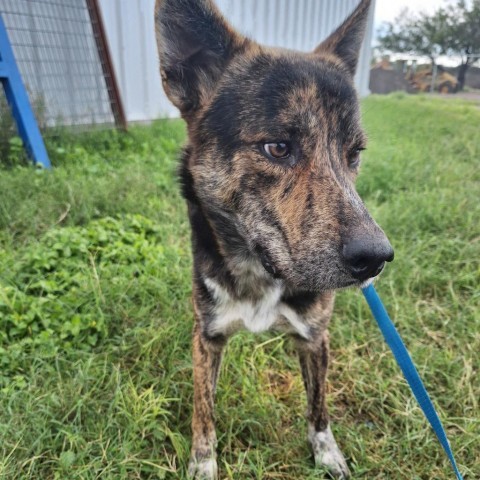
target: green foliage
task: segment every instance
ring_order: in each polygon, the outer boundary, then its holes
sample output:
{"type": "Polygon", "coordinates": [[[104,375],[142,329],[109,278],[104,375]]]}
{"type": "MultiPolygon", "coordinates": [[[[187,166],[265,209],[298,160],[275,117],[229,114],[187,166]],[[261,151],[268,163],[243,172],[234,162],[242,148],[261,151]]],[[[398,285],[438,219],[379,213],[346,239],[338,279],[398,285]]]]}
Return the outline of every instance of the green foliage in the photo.
{"type": "Polygon", "coordinates": [[[23,144],[21,140],[17,135],[16,128],[5,96],[2,90],[0,93],[0,168],[3,166],[13,166],[19,164],[25,163],[26,159],[25,153],[23,151],[23,144]]]}
{"type": "MultiPolygon", "coordinates": [[[[192,401],[191,338],[191,258],[185,206],[175,181],[176,158],[186,132],[181,121],[167,121],[132,129],[127,135],[106,130],[79,135],[61,131],[47,142],[56,166],[52,173],[20,167],[0,172],[0,272],[3,387],[0,391],[0,477],[9,480],[44,479],[95,480],[186,478],[192,401]],[[11,321],[23,317],[20,328],[11,321]],[[50,329],[53,333],[45,340],[41,337],[50,329]]],[[[378,282],[378,289],[405,340],[448,429],[451,442],[466,478],[480,478],[479,360],[480,342],[480,243],[479,109],[475,104],[400,95],[368,98],[364,103],[364,122],[370,139],[357,185],[373,216],[388,233],[397,255],[378,282]]],[[[333,429],[356,479],[451,479],[450,467],[410,393],[358,291],[339,292],[330,332],[332,357],[328,388],[333,429]]],[[[243,333],[230,340],[218,385],[217,417],[221,479],[319,479],[324,474],[314,468],[306,441],[305,396],[295,353],[287,337],[267,334],[258,337],[243,333]]]]}
{"type": "MultiPolygon", "coordinates": [[[[27,164],[29,160],[24,148],[22,140],[18,135],[16,126],[9,106],[3,91],[0,94],[0,169],[6,167],[10,168],[27,164]]],[[[35,96],[32,105],[39,126],[43,131],[45,127],[45,115],[46,111],[45,102],[42,96],[35,96]]]]}
{"type": "Polygon", "coordinates": [[[462,63],[474,62],[468,59],[463,56],[470,54],[478,54],[480,51],[480,0],[472,0],[468,1],[462,0],[457,0],[455,4],[451,5],[446,10],[450,19],[449,26],[449,36],[450,38],[449,53],[457,54],[462,56],[462,63]]]}
{"type": "Polygon", "coordinates": [[[446,10],[441,8],[437,10],[431,15],[424,13],[414,15],[408,9],[404,9],[397,19],[393,22],[388,22],[383,26],[379,36],[379,40],[381,48],[387,51],[401,53],[409,53],[422,56],[428,56],[433,62],[438,55],[447,51],[449,47],[450,18],[446,10]]]}
{"type": "Polygon", "coordinates": [[[121,219],[105,218],[92,222],[85,227],[72,227],[51,230],[38,242],[27,248],[0,282],[0,365],[1,369],[0,384],[13,374],[24,373],[27,367],[21,363],[25,355],[51,358],[72,348],[90,350],[106,337],[109,329],[111,334],[115,325],[106,325],[103,309],[104,303],[102,283],[121,285],[144,274],[153,263],[165,261],[159,228],[151,221],[138,215],[129,215],[121,219]]]}

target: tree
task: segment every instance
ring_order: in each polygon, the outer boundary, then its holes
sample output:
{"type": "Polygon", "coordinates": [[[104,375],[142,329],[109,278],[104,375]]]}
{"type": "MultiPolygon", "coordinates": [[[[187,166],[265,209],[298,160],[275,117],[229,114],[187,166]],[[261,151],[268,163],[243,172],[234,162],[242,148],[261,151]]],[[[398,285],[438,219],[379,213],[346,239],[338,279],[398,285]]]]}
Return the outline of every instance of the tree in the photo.
{"type": "Polygon", "coordinates": [[[408,53],[416,55],[429,57],[434,67],[438,55],[446,54],[459,57],[461,61],[457,73],[458,88],[463,90],[467,69],[477,60],[470,55],[480,52],[480,0],[457,0],[454,4],[439,8],[431,15],[424,13],[415,15],[407,10],[403,11],[395,21],[384,25],[379,34],[379,42],[382,50],[398,53],[408,53]]]}
{"type": "Polygon", "coordinates": [[[463,90],[465,83],[465,78],[469,67],[479,59],[471,56],[473,54],[480,54],[480,0],[472,0],[469,4],[463,0],[458,0],[456,4],[448,9],[451,20],[449,39],[451,53],[460,57],[461,61],[458,71],[457,77],[459,90],[463,90]]]}
{"type": "Polygon", "coordinates": [[[449,26],[449,15],[444,9],[440,9],[430,16],[425,13],[421,13],[417,15],[412,14],[408,9],[404,9],[394,22],[390,23],[386,23],[380,33],[379,40],[381,49],[396,53],[407,53],[416,55],[429,57],[433,66],[436,62],[436,58],[447,51],[450,31],[449,26]]]}

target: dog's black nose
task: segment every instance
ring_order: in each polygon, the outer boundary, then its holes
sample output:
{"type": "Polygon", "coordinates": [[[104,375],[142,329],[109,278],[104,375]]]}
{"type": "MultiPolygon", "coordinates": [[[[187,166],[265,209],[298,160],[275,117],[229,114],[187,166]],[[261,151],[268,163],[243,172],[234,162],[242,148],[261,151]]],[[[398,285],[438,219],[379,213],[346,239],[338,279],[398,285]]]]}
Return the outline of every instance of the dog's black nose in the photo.
{"type": "Polygon", "coordinates": [[[343,247],[343,255],[345,263],[354,278],[363,281],[376,276],[380,274],[384,267],[386,262],[391,262],[394,258],[394,252],[392,247],[386,237],[379,239],[368,237],[358,237],[347,242],[343,247]]]}

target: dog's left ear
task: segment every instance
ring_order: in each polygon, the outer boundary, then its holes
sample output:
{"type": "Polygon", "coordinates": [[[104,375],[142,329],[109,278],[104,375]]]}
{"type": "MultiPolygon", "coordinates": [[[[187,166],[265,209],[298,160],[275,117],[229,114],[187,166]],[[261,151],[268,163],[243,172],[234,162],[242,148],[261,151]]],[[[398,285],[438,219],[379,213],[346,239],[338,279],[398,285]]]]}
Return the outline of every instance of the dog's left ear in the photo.
{"type": "Polygon", "coordinates": [[[248,44],[248,40],[231,27],[211,0],[156,0],[155,15],[156,33],[160,62],[160,71],[164,88],[169,98],[180,110],[185,117],[196,112],[208,97],[233,56],[248,44]]]}
{"type": "Polygon", "coordinates": [[[315,49],[315,53],[320,53],[325,52],[333,54],[342,60],[351,75],[355,74],[359,57],[360,51],[364,37],[371,3],[371,0],[361,0],[361,2],[350,16],[324,41],[315,49]]]}

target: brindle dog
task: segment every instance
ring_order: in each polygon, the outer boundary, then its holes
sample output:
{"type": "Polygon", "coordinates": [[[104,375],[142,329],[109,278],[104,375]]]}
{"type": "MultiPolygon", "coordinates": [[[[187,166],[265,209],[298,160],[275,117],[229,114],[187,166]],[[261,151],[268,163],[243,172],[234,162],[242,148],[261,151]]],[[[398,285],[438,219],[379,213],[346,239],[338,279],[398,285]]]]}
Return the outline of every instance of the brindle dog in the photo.
{"type": "Polygon", "coordinates": [[[384,233],[369,215],[354,186],[360,162],[360,152],[366,148],[366,137],[360,125],[359,105],[353,81],[371,1],[363,0],[347,20],[312,52],[306,53],[262,46],[234,31],[210,0],[156,0],[156,29],[163,86],[169,98],[179,109],[188,126],[188,142],[181,162],[181,176],[191,224],[194,262],[193,297],[195,320],[193,335],[194,388],[193,441],[189,473],[194,478],[217,479],[216,436],[214,421],[214,396],[223,349],[229,336],[242,327],[253,332],[277,329],[291,334],[297,346],[307,397],[308,438],[312,446],[316,463],[327,468],[337,478],[347,478],[349,474],[346,462],[332,434],[326,407],[325,386],[328,361],[328,327],[333,307],[335,289],[362,284],[380,273],[386,262],[393,260],[393,251],[384,233]]]}

